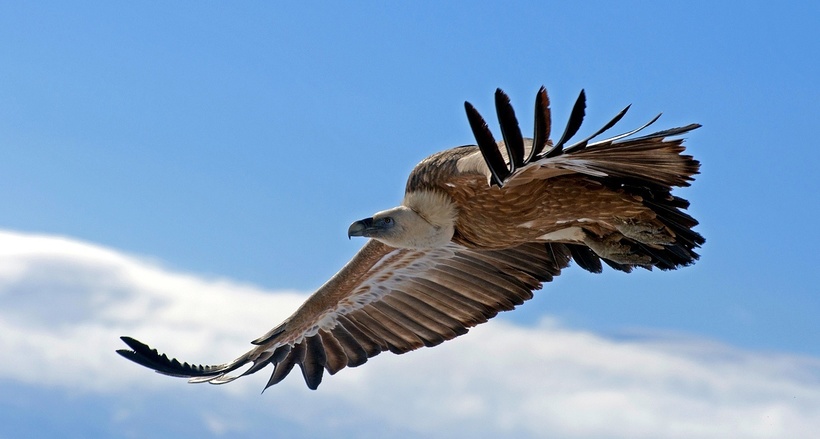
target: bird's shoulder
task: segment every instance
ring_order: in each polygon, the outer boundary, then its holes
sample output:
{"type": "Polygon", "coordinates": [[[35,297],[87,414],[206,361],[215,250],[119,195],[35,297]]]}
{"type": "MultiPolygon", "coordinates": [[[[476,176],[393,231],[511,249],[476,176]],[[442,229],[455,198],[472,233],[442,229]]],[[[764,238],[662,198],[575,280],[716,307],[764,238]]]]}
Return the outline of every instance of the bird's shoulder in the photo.
{"type": "Polygon", "coordinates": [[[440,189],[449,183],[451,184],[465,175],[483,175],[481,165],[485,167],[478,148],[473,145],[466,145],[438,152],[427,157],[417,164],[409,175],[406,187],[406,193],[423,190],[440,189]],[[464,166],[465,162],[470,162],[472,158],[477,158],[479,166],[464,166]]]}

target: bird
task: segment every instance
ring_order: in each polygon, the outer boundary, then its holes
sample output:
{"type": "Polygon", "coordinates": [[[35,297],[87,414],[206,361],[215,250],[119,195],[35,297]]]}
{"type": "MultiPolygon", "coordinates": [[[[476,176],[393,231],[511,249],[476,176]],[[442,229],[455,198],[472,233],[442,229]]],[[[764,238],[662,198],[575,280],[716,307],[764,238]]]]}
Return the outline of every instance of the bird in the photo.
{"type": "Polygon", "coordinates": [[[190,383],[224,384],[274,365],[265,389],[282,381],[298,365],[308,389],[317,390],[326,370],[331,376],[344,368],[360,366],[383,351],[399,354],[436,345],[467,333],[469,329],[522,304],[573,262],[588,272],[602,273],[603,264],[625,273],[637,268],[671,270],[693,264],[705,239],[693,229],[699,222],[686,212],[690,202],[672,193],[674,188],[690,186],[701,164],[685,152],[682,135],[702,126],[691,124],[638,136],[638,132],[657,122],[660,114],[636,129],[601,140],[594,140],[621,120],[631,106],[624,108],[599,130],[581,140],[569,143],[581,127],[586,107],[586,93],[581,89],[560,139],[553,142],[550,137],[552,123],[550,101],[544,86],[535,94],[533,138],[524,138],[509,97],[502,89],[495,90],[495,105],[502,138],[497,142],[483,117],[470,102],[463,103],[476,143],[442,151],[425,158],[410,172],[401,204],[350,224],[347,236],[369,238],[353,258],[311,295],[289,318],[252,342],[253,348],[232,361],[215,365],[188,364],[168,356],[129,336],[120,337],[129,348],[117,351],[122,357],[166,375],[188,378],[190,383]]]}

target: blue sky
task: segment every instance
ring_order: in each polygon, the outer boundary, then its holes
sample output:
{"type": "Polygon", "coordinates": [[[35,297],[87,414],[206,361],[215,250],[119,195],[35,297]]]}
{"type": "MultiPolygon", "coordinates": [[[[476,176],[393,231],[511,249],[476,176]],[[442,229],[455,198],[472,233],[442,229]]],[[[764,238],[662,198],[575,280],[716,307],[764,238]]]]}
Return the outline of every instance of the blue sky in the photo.
{"type": "MultiPolygon", "coordinates": [[[[783,430],[756,429],[764,437],[816,426],[807,404],[820,400],[820,300],[817,261],[820,176],[815,141],[820,102],[819,6],[810,4],[688,2],[684,4],[523,2],[507,5],[485,3],[312,5],[199,3],[7,3],[0,4],[0,96],[0,228],[9,256],[0,274],[0,321],[7,335],[1,346],[16,358],[12,372],[0,380],[0,437],[144,437],[147,426],[155,438],[279,430],[284,435],[307,437],[337,428],[346,436],[361,434],[364,423],[381,425],[372,435],[465,434],[464,422],[504,397],[491,392],[465,397],[465,415],[412,424],[388,409],[395,402],[371,389],[407,379],[406,372],[454,360],[475,340],[495,341],[494,334],[519,334],[525,339],[594,340],[589,346],[609,346],[622,361],[679,352],[698,370],[703,359],[725,358],[739,376],[770,377],[755,365],[774,362],[809,393],[783,414],[783,430]],[[113,355],[120,329],[158,345],[189,349],[194,361],[224,361],[240,353],[290,311],[264,309],[259,302],[291,307],[333,274],[363,243],[346,237],[348,223],[399,203],[408,171],[427,154],[473,141],[462,106],[468,99],[492,122],[494,88],[505,89],[520,112],[527,111],[539,86],[549,90],[556,127],[563,123],[580,88],[587,91],[587,119],[581,134],[591,132],[627,104],[633,104],[623,126],[637,126],[662,111],[661,128],[697,122],[705,126],[687,136],[688,151],[704,164],[694,186],[681,191],[707,240],[697,265],[675,272],[589,274],[572,267],[522,307],[470,335],[437,348],[390,359],[384,354],[358,370],[344,371],[310,394],[295,375],[283,391],[257,395],[265,379],[230,387],[191,386],[141,370],[113,355]],[[209,309],[193,287],[185,297],[166,285],[181,277],[205,288],[218,306],[209,309]],[[145,270],[157,284],[118,277],[111,268],[145,270]],[[78,360],[70,340],[83,341],[86,334],[97,353],[78,360]],[[167,315],[157,316],[139,306],[143,296],[169,306],[167,315]],[[226,411],[218,415],[196,411],[191,401],[205,401],[226,411]],[[351,407],[344,417],[322,413],[342,401],[351,407]],[[207,328],[214,316],[240,325],[219,324],[228,335],[207,328]],[[344,391],[372,396],[379,406],[347,397],[344,391]],[[203,346],[212,337],[222,341],[218,348],[203,346]]],[[[497,433],[551,431],[561,437],[673,437],[674,412],[652,412],[617,378],[612,393],[655,417],[637,430],[587,430],[557,421],[527,430],[486,430],[497,433]]],[[[660,388],[707,409],[751,401],[736,394],[710,399],[679,388],[660,388]]],[[[411,407],[425,407],[425,398],[410,387],[395,390],[411,407]]],[[[700,437],[736,431],[711,409],[716,418],[700,437]]],[[[597,399],[578,408],[592,417],[610,410],[597,399]]],[[[558,420],[567,400],[544,401],[558,420]]],[[[547,388],[552,398],[576,393],[547,388]]],[[[577,378],[580,390],[594,381],[577,378]]],[[[661,376],[676,377],[671,365],[661,376]]],[[[499,374],[513,373],[498,363],[499,374]]],[[[737,417],[761,415],[753,410],[737,417]]]]}

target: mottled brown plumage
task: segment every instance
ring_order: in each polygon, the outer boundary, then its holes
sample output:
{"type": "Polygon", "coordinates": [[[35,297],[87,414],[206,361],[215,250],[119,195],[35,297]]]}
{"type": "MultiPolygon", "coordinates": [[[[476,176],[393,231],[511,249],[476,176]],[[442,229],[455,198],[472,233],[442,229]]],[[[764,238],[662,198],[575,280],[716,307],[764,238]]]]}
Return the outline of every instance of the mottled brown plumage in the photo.
{"type": "Polygon", "coordinates": [[[534,140],[522,137],[508,97],[498,89],[495,102],[504,141],[496,142],[485,121],[472,105],[464,104],[478,144],[439,152],[420,162],[409,176],[402,204],[350,225],[349,235],[372,237],[346,266],[315,292],[292,316],[253,343],[257,346],[230,363],[200,367],[176,361],[130,337],[122,337],[131,349],[117,351],[126,358],[165,374],[190,378],[190,382],[224,383],[274,364],[268,387],[282,381],[297,364],[311,390],[320,385],[325,369],[332,375],[346,367],[358,366],[385,350],[399,354],[425,346],[433,346],[466,333],[468,329],[526,301],[574,259],[584,269],[600,273],[603,262],[618,270],[631,271],[634,267],[672,269],[690,264],[699,257],[693,250],[705,241],[692,229],[698,222],[684,212],[689,202],[671,194],[672,188],[688,185],[700,164],[684,153],[681,139],[666,139],[699,127],[691,125],[629,139],[637,130],[597,142],[590,141],[621,119],[626,109],[590,137],[571,145],[566,145],[582,123],[586,95],[579,96],[560,141],[549,142],[550,118],[549,101],[543,87],[536,96],[534,140]],[[228,375],[249,364],[239,375],[228,375]]]}

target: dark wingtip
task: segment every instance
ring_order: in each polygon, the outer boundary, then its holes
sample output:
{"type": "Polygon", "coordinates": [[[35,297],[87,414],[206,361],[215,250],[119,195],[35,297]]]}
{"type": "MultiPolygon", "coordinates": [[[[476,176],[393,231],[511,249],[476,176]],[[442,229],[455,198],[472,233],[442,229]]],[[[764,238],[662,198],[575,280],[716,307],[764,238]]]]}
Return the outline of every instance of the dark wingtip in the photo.
{"type": "Polygon", "coordinates": [[[473,105],[465,101],[465,108],[471,128],[476,139],[477,144],[488,167],[491,173],[491,183],[502,187],[504,181],[510,174],[509,170],[500,152],[493,136],[486,122],[473,105]]]}
{"type": "Polygon", "coordinates": [[[513,174],[519,168],[523,167],[524,163],[524,142],[516,116],[509,97],[502,89],[498,88],[495,94],[495,102],[497,115],[503,138],[508,153],[510,164],[510,173],[513,174]]]}
{"type": "Polygon", "coordinates": [[[565,148],[563,153],[568,153],[583,149],[588,145],[589,141],[600,135],[610,129],[622,119],[631,107],[631,104],[629,104],[618,113],[608,122],[601,128],[591,135],[584,139],[572,145],[565,148]]]}
{"type": "Polygon", "coordinates": [[[215,376],[233,369],[227,365],[212,366],[194,365],[186,362],[182,363],[178,360],[174,358],[170,358],[165,354],[160,354],[158,350],[151,347],[131,337],[125,336],[119,337],[125,344],[129,346],[132,350],[121,349],[116,351],[121,356],[131,361],[160,373],[171,376],[189,378],[194,377],[215,376]]]}
{"type": "Polygon", "coordinates": [[[608,138],[594,142],[589,145],[597,145],[609,143],[613,143],[621,139],[623,139],[639,132],[653,124],[661,117],[663,113],[659,113],[649,121],[643,125],[639,127],[628,132],[624,133],[608,138]]]}
{"type": "Polygon", "coordinates": [[[314,336],[306,339],[305,346],[305,354],[303,360],[297,363],[300,366],[304,380],[309,389],[316,390],[322,381],[324,369],[327,361],[325,351],[320,337],[314,336]]]}
{"type": "Polygon", "coordinates": [[[158,351],[143,343],[131,337],[127,336],[121,336],[120,339],[129,347],[134,351],[127,351],[132,352],[139,355],[149,354],[154,354],[158,355],[158,351]]]}
{"type": "Polygon", "coordinates": [[[575,135],[579,129],[583,121],[585,115],[586,101],[585,90],[582,89],[573,107],[566,127],[561,137],[554,147],[547,152],[546,157],[552,157],[561,154],[565,143],[575,135]]]}
{"type": "Polygon", "coordinates": [[[546,146],[549,139],[551,128],[551,117],[547,92],[545,87],[541,86],[536,96],[535,106],[534,129],[533,144],[529,155],[525,163],[530,162],[542,152],[546,146]]]}
{"type": "Polygon", "coordinates": [[[700,124],[693,123],[685,126],[672,128],[656,132],[642,136],[628,139],[626,140],[630,141],[638,141],[655,138],[661,138],[684,134],[691,131],[701,127],[700,124]]]}
{"type": "Polygon", "coordinates": [[[155,349],[150,348],[149,346],[133,338],[126,336],[119,337],[131,350],[122,349],[115,351],[120,355],[125,358],[140,365],[154,370],[161,373],[179,376],[190,376],[181,370],[182,366],[177,360],[168,358],[166,354],[161,354],[155,349]]]}

